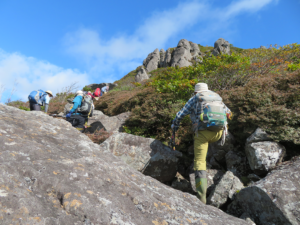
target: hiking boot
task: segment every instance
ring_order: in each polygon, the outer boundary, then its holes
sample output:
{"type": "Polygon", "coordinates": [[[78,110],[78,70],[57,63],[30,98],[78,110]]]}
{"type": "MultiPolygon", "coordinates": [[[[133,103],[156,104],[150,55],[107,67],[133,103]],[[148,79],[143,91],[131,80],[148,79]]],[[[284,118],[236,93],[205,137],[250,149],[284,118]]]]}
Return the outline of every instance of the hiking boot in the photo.
{"type": "Polygon", "coordinates": [[[207,184],[206,171],[204,170],[199,170],[195,171],[195,182],[196,186],[197,194],[198,199],[204,203],[205,205],[206,203],[206,198],[207,188],[207,184]]]}
{"type": "Polygon", "coordinates": [[[83,133],[85,129],[83,128],[75,128],[78,130],[82,133],[83,133]]]}

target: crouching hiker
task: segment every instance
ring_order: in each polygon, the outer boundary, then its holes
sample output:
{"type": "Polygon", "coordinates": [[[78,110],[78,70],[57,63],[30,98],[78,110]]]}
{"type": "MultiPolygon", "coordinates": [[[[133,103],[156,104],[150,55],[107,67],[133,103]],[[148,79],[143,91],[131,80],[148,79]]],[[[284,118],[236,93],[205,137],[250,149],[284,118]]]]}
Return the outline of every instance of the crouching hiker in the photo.
{"type": "Polygon", "coordinates": [[[102,96],[102,95],[107,93],[109,90],[109,86],[107,85],[103,87],[102,86],[100,96],[102,96]]]}
{"type": "Polygon", "coordinates": [[[47,113],[50,100],[53,96],[52,92],[48,90],[49,91],[44,92],[43,90],[40,90],[36,91],[32,91],[29,95],[28,97],[30,105],[30,111],[41,111],[41,106],[45,106],[45,112],[47,113]]]}
{"type": "Polygon", "coordinates": [[[206,83],[199,83],[195,85],[195,90],[194,95],[176,115],[171,127],[173,129],[178,130],[181,121],[185,116],[189,114],[192,121],[194,134],[194,161],[195,181],[197,192],[197,197],[206,205],[207,178],[206,177],[206,158],[209,144],[218,141],[222,136],[222,145],[224,144],[227,131],[227,118],[230,118],[231,112],[222,101],[222,98],[215,92],[208,90],[208,87],[206,83]]]}
{"type": "Polygon", "coordinates": [[[92,111],[92,103],[93,105],[92,98],[88,95],[84,95],[83,91],[77,91],[75,97],[72,101],[73,105],[66,115],[66,120],[72,124],[76,129],[82,131],[80,132],[84,132],[85,126],[85,124],[89,117],[92,111]]]}

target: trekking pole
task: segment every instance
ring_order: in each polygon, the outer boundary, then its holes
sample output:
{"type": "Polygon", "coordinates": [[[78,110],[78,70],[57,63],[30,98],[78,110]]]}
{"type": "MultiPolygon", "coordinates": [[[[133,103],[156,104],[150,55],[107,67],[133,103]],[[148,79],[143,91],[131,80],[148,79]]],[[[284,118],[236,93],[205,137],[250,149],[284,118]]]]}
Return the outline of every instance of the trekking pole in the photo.
{"type": "Polygon", "coordinates": [[[172,137],[173,141],[173,149],[175,152],[175,129],[173,129],[173,133],[172,137]]]}
{"type": "Polygon", "coordinates": [[[172,135],[169,142],[169,147],[173,149],[174,151],[175,149],[175,129],[172,129],[172,135]]]}

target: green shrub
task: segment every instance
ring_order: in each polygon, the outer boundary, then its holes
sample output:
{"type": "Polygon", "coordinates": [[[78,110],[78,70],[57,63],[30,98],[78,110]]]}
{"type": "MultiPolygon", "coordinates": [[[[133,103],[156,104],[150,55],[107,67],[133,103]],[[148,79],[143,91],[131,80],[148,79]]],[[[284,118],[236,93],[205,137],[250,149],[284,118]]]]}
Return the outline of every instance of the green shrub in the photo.
{"type": "Polygon", "coordinates": [[[297,64],[292,63],[288,64],[287,70],[291,71],[295,71],[300,69],[300,63],[298,64],[297,64]]]}
{"type": "Polygon", "coordinates": [[[19,109],[27,111],[31,111],[29,110],[31,109],[23,106],[19,106],[19,109]]]}
{"type": "MultiPolygon", "coordinates": [[[[131,111],[131,115],[125,124],[127,132],[148,137],[154,137],[164,142],[168,141],[171,135],[170,122],[191,96],[196,82],[206,82],[211,90],[218,92],[222,97],[225,103],[234,113],[233,120],[229,122],[229,129],[236,138],[242,149],[246,138],[259,126],[268,132],[274,140],[299,144],[299,113],[300,109],[299,102],[300,95],[299,76],[299,70],[292,71],[287,68],[290,63],[297,64],[300,54],[300,44],[291,44],[284,47],[264,49],[252,49],[242,50],[241,53],[235,52],[231,56],[225,55],[204,57],[203,63],[194,66],[179,68],[160,68],[151,72],[152,76],[149,82],[138,87],[134,87],[129,91],[111,92],[100,100],[96,107],[109,115],[116,115],[123,112],[131,111]]],[[[185,117],[176,135],[176,150],[186,151],[193,141],[193,136],[190,130],[190,117],[185,117]]]]}
{"type": "Polygon", "coordinates": [[[83,89],[83,91],[90,91],[92,94],[94,91],[96,90],[94,90],[90,87],[85,86],[83,89]]]}

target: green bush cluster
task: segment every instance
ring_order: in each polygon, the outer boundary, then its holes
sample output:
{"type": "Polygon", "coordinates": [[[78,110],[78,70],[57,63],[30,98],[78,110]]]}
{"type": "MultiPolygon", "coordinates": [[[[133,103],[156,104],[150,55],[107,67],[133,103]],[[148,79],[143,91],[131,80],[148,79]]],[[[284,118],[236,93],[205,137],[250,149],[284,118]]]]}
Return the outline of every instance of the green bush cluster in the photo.
{"type": "MultiPolygon", "coordinates": [[[[146,88],[142,86],[134,88],[130,91],[115,92],[114,96],[107,96],[102,100],[100,109],[111,116],[122,112],[131,111],[131,115],[126,124],[126,132],[147,137],[153,137],[166,142],[171,135],[170,123],[177,113],[191,96],[196,82],[203,82],[208,83],[210,89],[219,93],[228,107],[235,113],[233,119],[229,124],[230,130],[242,146],[245,140],[258,126],[266,130],[275,140],[299,144],[299,118],[300,104],[299,70],[289,70],[289,64],[297,64],[300,57],[300,45],[292,44],[281,47],[271,47],[267,49],[252,49],[236,51],[231,55],[204,57],[202,64],[181,68],[160,68],[151,72],[152,76],[149,82],[145,84],[146,88]]],[[[192,143],[193,138],[190,129],[190,118],[186,117],[176,135],[177,150],[185,151],[192,143]]]]}
{"type": "Polygon", "coordinates": [[[86,86],[83,88],[83,91],[90,91],[92,93],[96,90],[94,90],[90,87],[86,86]]]}
{"type": "Polygon", "coordinates": [[[29,110],[31,109],[24,106],[19,106],[19,109],[27,111],[31,111],[29,110]]]}
{"type": "Polygon", "coordinates": [[[235,85],[243,85],[245,81],[244,77],[248,74],[245,71],[249,68],[250,64],[250,58],[242,55],[233,54],[231,55],[224,55],[207,57],[203,59],[203,63],[188,67],[179,68],[175,68],[171,67],[161,73],[154,78],[151,85],[156,88],[157,92],[162,93],[173,93],[177,99],[184,99],[186,100],[190,97],[196,83],[201,82],[207,83],[212,90],[228,89],[235,85]]]}

